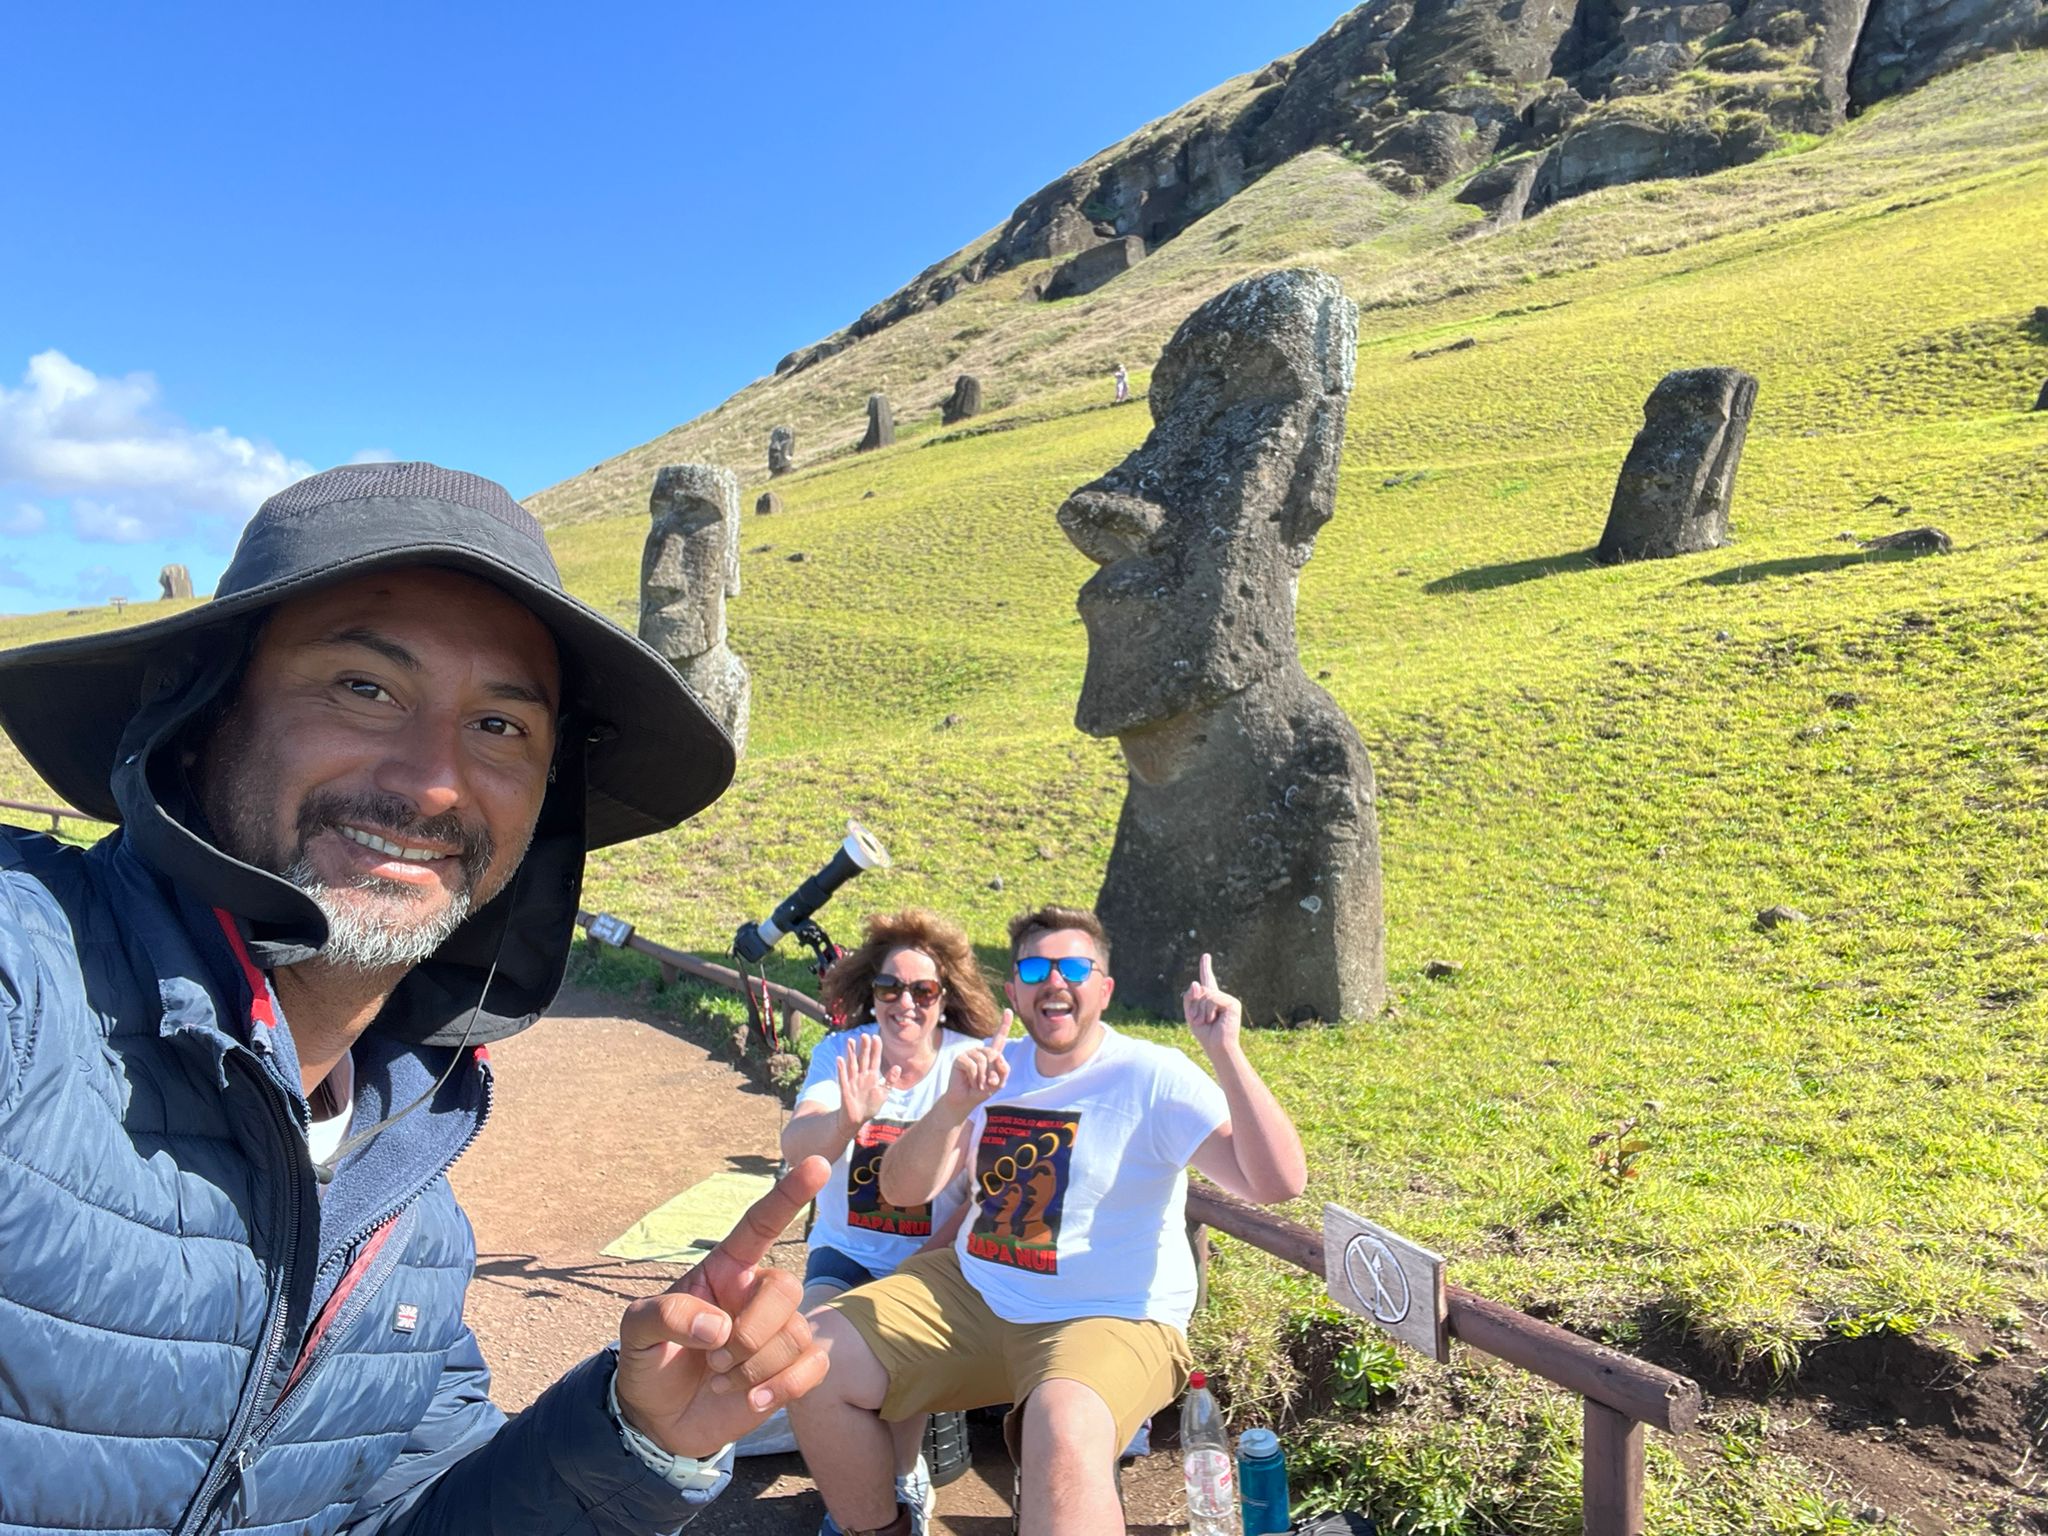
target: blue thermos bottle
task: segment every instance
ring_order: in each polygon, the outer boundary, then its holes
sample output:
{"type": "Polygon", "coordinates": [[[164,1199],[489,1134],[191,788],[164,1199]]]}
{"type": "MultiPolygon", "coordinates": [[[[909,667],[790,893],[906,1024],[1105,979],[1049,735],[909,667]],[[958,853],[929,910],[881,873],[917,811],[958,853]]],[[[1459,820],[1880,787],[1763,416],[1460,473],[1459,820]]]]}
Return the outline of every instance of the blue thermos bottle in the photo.
{"type": "Polygon", "coordinates": [[[1266,1536],[1266,1532],[1284,1536],[1290,1529],[1290,1502],[1286,1466],[1277,1435],[1268,1428],[1247,1429],[1239,1438],[1238,1471],[1241,1499],[1243,1536],[1266,1536]]]}

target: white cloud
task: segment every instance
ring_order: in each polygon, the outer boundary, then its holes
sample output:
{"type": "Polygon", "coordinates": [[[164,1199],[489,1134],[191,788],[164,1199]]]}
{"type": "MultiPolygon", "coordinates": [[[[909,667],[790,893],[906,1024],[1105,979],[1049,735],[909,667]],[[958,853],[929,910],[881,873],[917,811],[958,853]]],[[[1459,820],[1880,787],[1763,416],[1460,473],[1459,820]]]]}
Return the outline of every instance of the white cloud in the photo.
{"type": "Polygon", "coordinates": [[[48,521],[45,509],[35,503],[24,502],[18,504],[13,512],[0,516],[0,534],[23,536],[30,535],[43,531],[48,521]]]}
{"type": "Polygon", "coordinates": [[[387,448],[371,447],[359,450],[348,459],[348,465],[365,465],[397,462],[397,455],[387,448]]]}
{"type": "Polygon", "coordinates": [[[145,372],[114,379],[100,376],[51,349],[31,357],[19,389],[0,388],[0,481],[20,483],[41,494],[74,496],[72,518],[78,537],[93,541],[134,542],[189,533],[198,528],[237,530],[266,496],[312,471],[312,466],[221,427],[195,429],[159,409],[157,381],[145,372]]]}

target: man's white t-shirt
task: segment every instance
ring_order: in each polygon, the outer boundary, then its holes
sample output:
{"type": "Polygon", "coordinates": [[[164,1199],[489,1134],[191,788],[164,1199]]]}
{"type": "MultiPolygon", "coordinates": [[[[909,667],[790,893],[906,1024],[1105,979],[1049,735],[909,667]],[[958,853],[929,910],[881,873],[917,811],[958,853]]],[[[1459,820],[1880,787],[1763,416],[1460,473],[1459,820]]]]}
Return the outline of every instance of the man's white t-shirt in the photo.
{"type": "MultiPolygon", "coordinates": [[[[935,1104],[949,1082],[953,1061],[982,1042],[951,1030],[940,1031],[934,1065],[919,1082],[907,1089],[889,1089],[880,1113],[860,1129],[832,1166],[831,1176],[817,1198],[817,1217],[808,1240],[812,1246],[827,1246],[846,1254],[879,1276],[888,1274],[913,1253],[965,1202],[965,1187],[957,1180],[929,1204],[906,1208],[891,1206],[881,1199],[878,1181],[881,1158],[888,1145],[935,1104]]],[[[879,1027],[871,1023],[830,1034],[814,1050],[795,1105],[815,1104],[830,1112],[837,1112],[842,1102],[835,1066],[857,1038],[878,1036],[879,1027]]]]}
{"type": "Polygon", "coordinates": [[[1003,1089],[969,1121],[967,1149],[976,1203],[955,1244],[964,1274],[999,1316],[1019,1324],[1101,1316],[1158,1321],[1184,1330],[1193,1307],[1198,1282],[1184,1226],[1187,1163],[1201,1144],[1230,1117],[1220,1086],[1180,1052],[1121,1035],[1105,1026],[1103,1042],[1086,1064],[1052,1078],[1037,1071],[1035,1045],[1027,1038],[1006,1048],[1009,1075],[1003,1089]]]}

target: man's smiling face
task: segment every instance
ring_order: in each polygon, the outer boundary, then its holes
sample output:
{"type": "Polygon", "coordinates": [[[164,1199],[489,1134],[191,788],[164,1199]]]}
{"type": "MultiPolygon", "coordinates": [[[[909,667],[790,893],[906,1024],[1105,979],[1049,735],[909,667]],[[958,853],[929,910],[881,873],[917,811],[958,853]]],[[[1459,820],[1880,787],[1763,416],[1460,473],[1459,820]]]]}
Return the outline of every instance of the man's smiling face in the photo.
{"type": "Polygon", "coordinates": [[[1088,933],[1075,929],[1035,930],[1018,947],[1016,959],[1077,957],[1096,962],[1089,976],[1080,983],[1069,982],[1054,965],[1043,982],[1029,985],[1018,977],[1014,964],[1004,989],[1014,1011],[1041,1052],[1049,1058],[1091,1055],[1100,1033],[1100,1020],[1113,992],[1113,981],[1105,974],[1095,942],[1088,933]]]}
{"type": "Polygon", "coordinates": [[[536,616],[489,583],[451,571],[417,567],[363,576],[280,606],[261,631],[232,709],[202,751],[199,781],[204,810],[225,852],[285,877],[313,897],[330,921],[324,959],[369,971],[417,964],[504,886],[523,857],[539,813],[555,748],[561,684],[555,642],[536,616]]]}

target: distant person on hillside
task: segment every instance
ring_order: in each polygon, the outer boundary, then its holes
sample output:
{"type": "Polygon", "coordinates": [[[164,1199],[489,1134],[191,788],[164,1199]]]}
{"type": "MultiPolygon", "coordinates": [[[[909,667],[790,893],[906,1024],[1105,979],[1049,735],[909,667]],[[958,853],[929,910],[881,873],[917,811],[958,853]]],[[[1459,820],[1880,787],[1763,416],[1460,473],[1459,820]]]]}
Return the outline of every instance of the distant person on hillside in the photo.
{"type": "Polygon", "coordinates": [[[1118,1034],[1100,1021],[1113,991],[1107,936],[1091,911],[1048,906],[1014,919],[1008,996],[1030,1037],[1005,1045],[1000,1038],[960,1055],[939,1102],[890,1146],[881,1165],[884,1197],[899,1204],[929,1200],[966,1170],[975,1200],[954,1246],[908,1259],[893,1276],[833,1298],[810,1319],[831,1360],[825,1383],[789,1409],[798,1440],[829,1512],[820,1534],[915,1531],[919,1513],[892,1496],[880,1470],[891,1449],[887,1422],[919,1413],[1016,1403],[1004,1426],[1019,1464],[1022,1536],[1121,1531],[1115,1463],[1140,1423],[1181,1391],[1189,1363],[1184,1334],[1198,1282],[1183,1223],[1188,1165],[1237,1195],[1270,1204],[1299,1195],[1307,1176],[1299,1134],[1241,1051],[1241,1005],[1218,986],[1206,955],[1183,1000],[1186,1022],[1216,1072],[1214,1081],[1178,1051],[1118,1034]]]}
{"type": "Polygon", "coordinates": [[[1129,386],[1127,370],[1120,361],[1114,368],[1114,384],[1115,388],[1114,403],[1126,403],[1129,398],[1129,386]]]}
{"type": "MultiPolygon", "coordinates": [[[[815,1155],[831,1162],[831,1176],[818,1198],[804,1280],[803,1307],[808,1311],[841,1292],[892,1273],[958,1216],[968,1197],[964,1175],[927,1201],[900,1208],[881,1197],[879,1168],[887,1147],[932,1107],[949,1083],[954,1062],[997,1033],[1001,1021],[964,929],[930,911],[910,909],[867,918],[865,941],[827,972],[821,994],[829,1013],[860,1023],[827,1036],[815,1050],[780,1145],[789,1165],[815,1155]]],[[[926,1418],[922,1413],[893,1425],[898,1499],[928,1512],[933,1488],[919,1453],[926,1418]]],[[[794,1448],[785,1422],[770,1421],[738,1447],[742,1456],[794,1448]]]]}
{"type": "Polygon", "coordinates": [[[528,1027],[553,1002],[569,956],[586,852],[671,828],[718,798],[734,773],[733,744],[659,655],[565,592],[538,523],[496,483],[425,463],[352,465],[307,478],[269,498],[250,521],[212,600],[150,623],[0,653],[0,724],[58,795],[117,828],[90,850],[0,828],[0,1527],[7,1531],[282,1532],[362,1536],[638,1536],[675,1530],[727,1484],[729,1444],[823,1375],[793,1280],[758,1266],[828,1172],[814,1157],[786,1176],[686,1278],[622,1309],[615,1344],[602,1346],[509,1420],[490,1400],[490,1371],[463,1314],[476,1242],[445,1176],[489,1118],[495,1089],[484,1045],[528,1027]]]}

